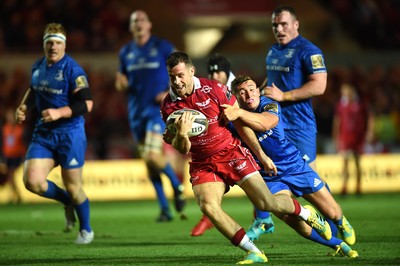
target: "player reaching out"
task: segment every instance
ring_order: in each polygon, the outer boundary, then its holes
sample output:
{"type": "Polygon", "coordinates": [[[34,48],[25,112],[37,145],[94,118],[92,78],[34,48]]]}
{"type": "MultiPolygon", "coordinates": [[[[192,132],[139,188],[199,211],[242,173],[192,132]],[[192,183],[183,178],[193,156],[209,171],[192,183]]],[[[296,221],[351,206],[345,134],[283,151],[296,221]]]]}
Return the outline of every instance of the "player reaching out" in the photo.
{"type": "Polygon", "coordinates": [[[260,91],[251,77],[245,76],[238,76],[231,84],[232,91],[238,100],[240,108],[229,105],[222,105],[226,108],[224,111],[224,118],[231,122],[240,121],[254,130],[257,137],[264,152],[272,159],[276,166],[278,171],[278,175],[270,175],[262,170],[260,171],[271,192],[276,195],[287,196],[289,199],[293,195],[297,197],[302,197],[314,205],[325,217],[329,217],[339,229],[342,236],[343,240],[333,237],[329,240],[323,239],[311,228],[301,221],[290,216],[274,212],[274,214],[284,221],[304,237],[316,242],[334,248],[336,253],[353,258],[358,257],[358,253],[348,246],[355,243],[356,238],[354,230],[343,214],[340,206],[329,192],[316,172],[302,159],[300,151],[285,136],[282,119],[280,119],[281,113],[280,105],[275,101],[269,98],[260,95],[260,91]]]}

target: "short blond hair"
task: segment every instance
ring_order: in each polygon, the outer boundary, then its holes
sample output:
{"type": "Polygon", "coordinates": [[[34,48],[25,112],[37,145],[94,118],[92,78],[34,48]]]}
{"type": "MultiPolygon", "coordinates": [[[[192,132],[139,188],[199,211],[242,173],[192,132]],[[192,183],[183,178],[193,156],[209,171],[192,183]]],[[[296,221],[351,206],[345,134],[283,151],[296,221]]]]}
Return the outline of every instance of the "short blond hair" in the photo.
{"type": "Polygon", "coordinates": [[[44,31],[44,35],[49,34],[61,33],[62,34],[66,37],[66,31],[63,25],[58,23],[50,23],[46,25],[44,31]]]}

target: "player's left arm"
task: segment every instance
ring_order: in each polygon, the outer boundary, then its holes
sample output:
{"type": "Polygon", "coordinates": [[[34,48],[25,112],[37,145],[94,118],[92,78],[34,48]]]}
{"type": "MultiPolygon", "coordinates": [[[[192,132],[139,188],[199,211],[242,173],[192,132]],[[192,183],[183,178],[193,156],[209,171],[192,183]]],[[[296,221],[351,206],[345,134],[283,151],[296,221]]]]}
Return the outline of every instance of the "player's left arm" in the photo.
{"type": "Polygon", "coordinates": [[[61,118],[69,118],[82,115],[86,113],[91,112],[93,107],[93,102],[92,97],[87,80],[85,76],[78,76],[75,81],[76,87],[73,91],[69,105],[63,107],[57,108],[52,108],[46,109],[42,111],[42,118],[41,118],[43,122],[50,122],[55,121],[61,118]]]}
{"type": "MultiPolygon", "coordinates": [[[[274,127],[278,124],[279,120],[278,116],[269,112],[265,111],[261,113],[251,112],[241,108],[237,108],[230,105],[224,104],[220,106],[225,107],[224,111],[223,116],[226,121],[233,121],[239,118],[247,126],[256,131],[264,132],[274,127]]],[[[269,108],[275,108],[278,113],[278,108],[276,102],[274,105],[273,103],[266,106],[269,108]]]]}
{"type": "Polygon", "coordinates": [[[306,99],[311,98],[315,96],[323,95],[326,89],[327,83],[327,75],[326,71],[321,73],[310,74],[308,77],[308,81],[305,84],[300,87],[290,91],[284,92],[282,93],[282,97],[281,101],[297,101],[306,99]]]}

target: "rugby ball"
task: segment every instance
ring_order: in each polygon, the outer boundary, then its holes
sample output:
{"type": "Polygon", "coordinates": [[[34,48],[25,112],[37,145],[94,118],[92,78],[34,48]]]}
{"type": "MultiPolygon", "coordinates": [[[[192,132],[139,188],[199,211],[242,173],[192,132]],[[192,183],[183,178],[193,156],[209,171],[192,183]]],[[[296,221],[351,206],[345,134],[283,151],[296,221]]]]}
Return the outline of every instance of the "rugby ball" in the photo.
{"type": "Polygon", "coordinates": [[[208,121],[205,115],[199,111],[192,109],[181,109],[175,111],[168,116],[166,123],[166,125],[168,129],[171,133],[176,134],[176,129],[175,122],[176,118],[180,117],[184,112],[191,112],[195,119],[192,126],[191,130],[188,134],[189,138],[190,137],[198,136],[207,131],[208,127],[208,121]]]}

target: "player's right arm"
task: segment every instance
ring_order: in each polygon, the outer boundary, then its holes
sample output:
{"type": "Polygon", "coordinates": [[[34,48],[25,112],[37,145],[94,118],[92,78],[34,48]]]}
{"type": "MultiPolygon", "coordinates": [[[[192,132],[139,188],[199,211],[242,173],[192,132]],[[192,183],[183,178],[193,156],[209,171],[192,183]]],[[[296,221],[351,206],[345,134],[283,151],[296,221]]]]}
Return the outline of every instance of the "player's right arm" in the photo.
{"type": "Polygon", "coordinates": [[[125,91],[128,87],[128,81],[127,76],[120,72],[118,72],[116,73],[115,82],[115,87],[117,91],[125,91]]]}
{"type": "Polygon", "coordinates": [[[29,108],[30,110],[32,106],[33,108],[33,95],[30,88],[28,88],[24,95],[24,96],[21,102],[17,108],[15,112],[15,119],[17,123],[22,124],[26,119],[26,113],[29,108]]]}
{"type": "Polygon", "coordinates": [[[175,136],[172,141],[172,146],[182,154],[188,154],[190,150],[191,146],[191,143],[188,134],[190,131],[195,118],[194,117],[191,113],[192,112],[183,112],[182,116],[176,118],[175,123],[177,131],[175,136]]]}
{"type": "MultiPolygon", "coordinates": [[[[246,144],[264,167],[264,172],[269,173],[275,175],[277,174],[277,169],[275,165],[271,159],[266,155],[261,146],[258,139],[253,130],[253,129],[248,126],[240,119],[232,120],[233,125],[234,125],[236,130],[241,138],[246,144]]],[[[239,108],[238,102],[235,102],[234,107],[239,108]]]]}

